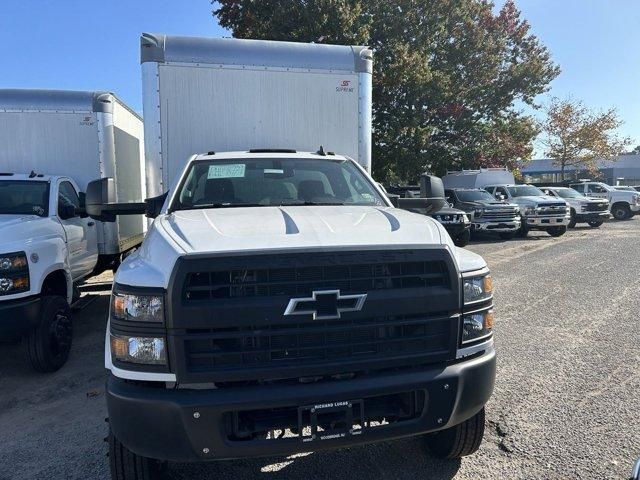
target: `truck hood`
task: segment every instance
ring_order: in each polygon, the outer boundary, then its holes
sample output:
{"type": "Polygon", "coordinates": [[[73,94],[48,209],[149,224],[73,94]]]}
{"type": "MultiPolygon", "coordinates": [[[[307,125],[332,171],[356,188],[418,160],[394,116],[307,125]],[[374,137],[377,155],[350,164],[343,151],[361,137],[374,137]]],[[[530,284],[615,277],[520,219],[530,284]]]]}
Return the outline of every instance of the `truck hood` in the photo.
{"type": "Polygon", "coordinates": [[[307,206],[285,207],[270,207],[229,208],[180,211],[161,217],[160,226],[186,254],[195,253],[244,251],[274,249],[362,247],[388,246],[395,244],[413,245],[442,244],[443,240],[434,221],[424,216],[388,207],[350,206],[307,206]]]}
{"type": "Polygon", "coordinates": [[[24,250],[24,245],[29,243],[36,237],[40,239],[59,233],[59,225],[50,218],[33,215],[16,215],[0,214],[0,254],[8,248],[13,252],[15,248],[15,244],[20,244],[24,250]]]}

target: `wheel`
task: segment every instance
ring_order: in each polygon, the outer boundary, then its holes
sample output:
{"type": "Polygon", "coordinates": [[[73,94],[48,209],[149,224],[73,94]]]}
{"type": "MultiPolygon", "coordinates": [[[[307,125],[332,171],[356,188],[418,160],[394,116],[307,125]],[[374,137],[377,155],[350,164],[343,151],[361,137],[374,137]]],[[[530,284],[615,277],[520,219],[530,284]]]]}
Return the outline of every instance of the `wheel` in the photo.
{"type": "Polygon", "coordinates": [[[627,204],[621,203],[614,205],[611,210],[613,217],[617,220],[626,220],[632,216],[630,208],[627,204]]]}
{"type": "Polygon", "coordinates": [[[603,223],[603,221],[590,221],[589,220],[588,225],[593,228],[597,228],[600,227],[603,223]]]}
{"type": "Polygon", "coordinates": [[[553,237],[559,237],[565,234],[567,230],[567,226],[557,226],[555,227],[551,227],[547,229],[547,233],[553,237]]]}
{"type": "Polygon", "coordinates": [[[476,415],[462,423],[453,427],[431,434],[427,435],[427,444],[432,453],[438,458],[449,459],[458,458],[472,454],[478,450],[483,438],[485,423],[485,409],[483,408],[476,415]]]}
{"type": "Polygon", "coordinates": [[[461,233],[455,238],[454,239],[454,244],[459,247],[464,247],[469,243],[470,239],[470,230],[466,230],[461,233]]]}
{"type": "Polygon", "coordinates": [[[27,355],[33,368],[40,372],[52,372],[61,368],[67,362],[72,342],[72,320],[70,308],[65,298],[58,296],[43,296],[41,302],[41,310],[39,324],[23,338],[27,355]]]}
{"type": "Polygon", "coordinates": [[[571,217],[570,221],[568,225],[568,228],[575,228],[577,222],[576,221],[576,213],[574,209],[571,209],[571,217]]]}
{"type": "Polygon", "coordinates": [[[115,436],[110,430],[109,432],[109,459],[111,475],[111,480],[150,480],[157,479],[160,475],[160,465],[158,461],[145,457],[140,456],[127,449],[115,436]]]}
{"type": "Polygon", "coordinates": [[[516,233],[517,232],[501,232],[503,233],[499,233],[499,237],[504,240],[509,240],[513,239],[516,233]]]}
{"type": "Polygon", "coordinates": [[[529,230],[526,225],[525,222],[525,220],[523,218],[520,229],[517,231],[517,235],[520,237],[524,238],[527,237],[529,230]]]}

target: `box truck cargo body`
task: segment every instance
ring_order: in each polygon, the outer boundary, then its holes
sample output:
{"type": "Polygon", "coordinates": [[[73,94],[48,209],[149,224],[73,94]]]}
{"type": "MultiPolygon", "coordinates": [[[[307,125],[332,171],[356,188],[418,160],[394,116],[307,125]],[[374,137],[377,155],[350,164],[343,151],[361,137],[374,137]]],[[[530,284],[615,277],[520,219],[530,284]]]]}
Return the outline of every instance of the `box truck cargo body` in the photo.
{"type": "Polygon", "coordinates": [[[283,148],[314,152],[322,145],[325,150],[350,156],[371,173],[371,123],[372,51],[365,47],[228,39],[192,38],[143,33],[141,40],[141,57],[143,81],[143,105],[145,120],[145,139],[149,195],[157,195],[168,189],[191,155],[204,152],[283,148]]]}
{"type": "MultiPolygon", "coordinates": [[[[34,173],[71,177],[83,192],[89,182],[97,178],[113,177],[115,181],[117,202],[140,201],[146,197],[143,127],[142,118],[111,93],[100,92],[0,89],[0,173],[34,173]]],[[[121,216],[116,223],[97,222],[98,249],[99,255],[114,255],[125,251],[141,243],[146,227],[146,220],[141,216],[121,216]]]]}

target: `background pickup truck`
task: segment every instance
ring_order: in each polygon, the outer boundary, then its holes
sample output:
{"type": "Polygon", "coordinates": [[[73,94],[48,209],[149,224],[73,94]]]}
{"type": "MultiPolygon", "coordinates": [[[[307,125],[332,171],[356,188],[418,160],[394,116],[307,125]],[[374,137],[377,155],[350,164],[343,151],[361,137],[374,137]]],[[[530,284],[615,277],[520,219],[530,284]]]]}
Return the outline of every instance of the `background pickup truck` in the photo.
{"type": "Polygon", "coordinates": [[[571,188],[565,187],[540,187],[543,192],[553,198],[560,198],[566,201],[569,205],[571,209],[570,213],[571,217],[568,227],[573,229],[577,223],[585,223],[594,228],[600,227],[604,221],[610,218],[609,209],[609,202],[605,199],[594,199],[586,197],[582,194],[571,188]]]}
{"type": "Polygon", "coordinates": [[[490,233],[496,233],[503,239],[511,239],[521,227],[521,223],[518,205],[508,203],[496,199],[486,191],[481,189],[461,189],[445,189],[445,196],[448,202],[458,209],[465,211],[470,218],[471,226],[471,232],[483,231],[490,233]]]}
{"type": "Polygon", "coordinates": [[[610,205],[610,212],[616,220],[626,220],[639,213],[640,213],[640,193],[622,190],[617,190],[611,186],[601,182],[581,182],[568,185],[578,192],[588,197],[597,198],[603,198],[608,200],[610,205]]]}

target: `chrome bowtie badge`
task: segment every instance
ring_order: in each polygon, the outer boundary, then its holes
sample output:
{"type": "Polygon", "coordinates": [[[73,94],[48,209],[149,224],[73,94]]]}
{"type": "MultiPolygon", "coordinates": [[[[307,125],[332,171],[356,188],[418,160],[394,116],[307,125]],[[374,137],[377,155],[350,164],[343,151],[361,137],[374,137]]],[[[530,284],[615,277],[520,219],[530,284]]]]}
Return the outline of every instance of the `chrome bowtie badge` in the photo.
{"type": "Polygon", "coordinates": [[[340,290],[325,290],[323,291],[313,291],[311,297],[305,298],[291,298],[283,315],[295,315],[312,314],[314,320],[340,319],[343,312],[361,311],[368,294],[341,295],[340,290]]]}

